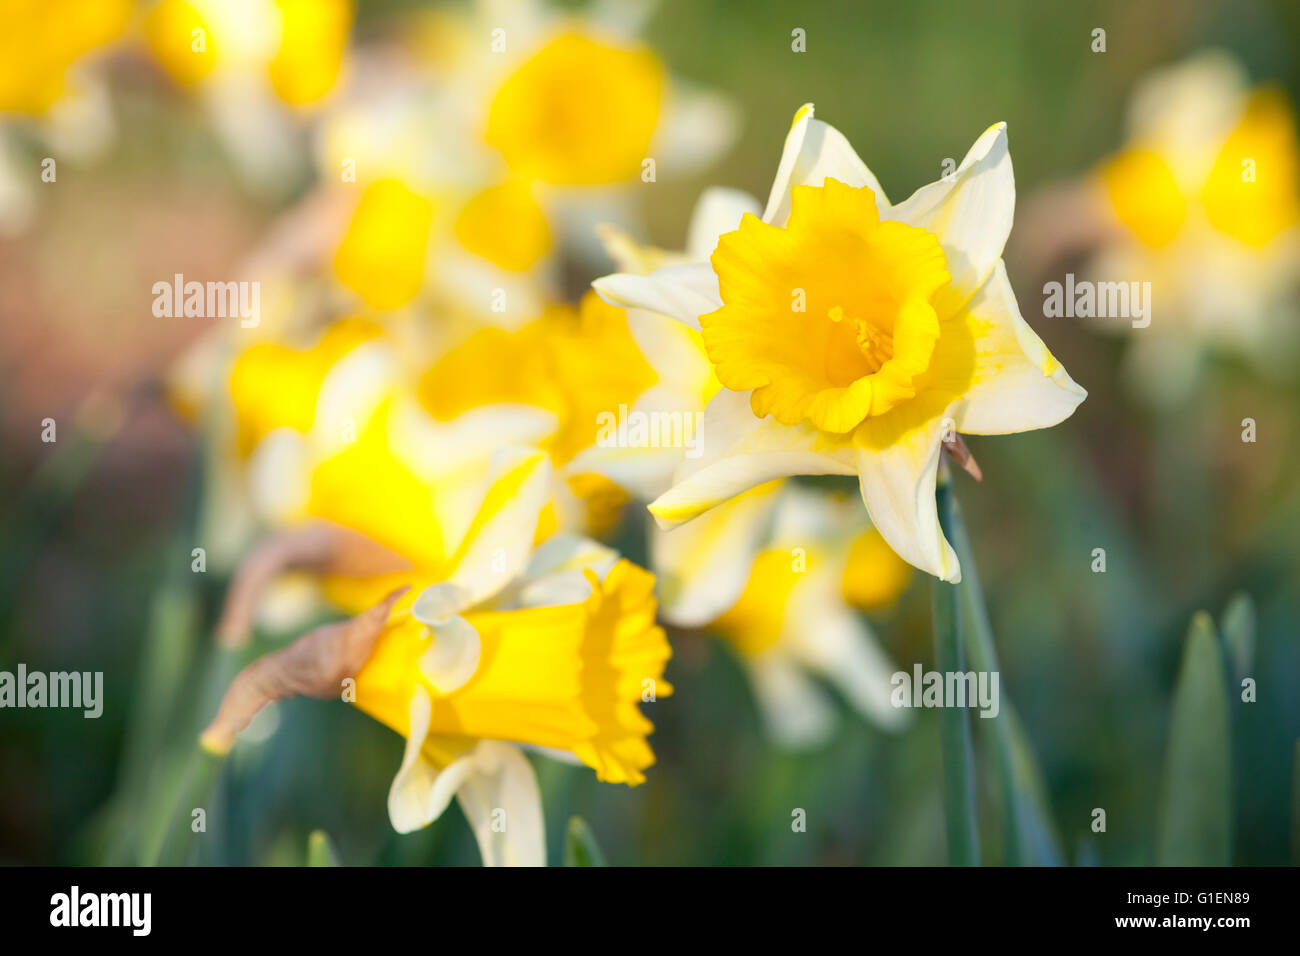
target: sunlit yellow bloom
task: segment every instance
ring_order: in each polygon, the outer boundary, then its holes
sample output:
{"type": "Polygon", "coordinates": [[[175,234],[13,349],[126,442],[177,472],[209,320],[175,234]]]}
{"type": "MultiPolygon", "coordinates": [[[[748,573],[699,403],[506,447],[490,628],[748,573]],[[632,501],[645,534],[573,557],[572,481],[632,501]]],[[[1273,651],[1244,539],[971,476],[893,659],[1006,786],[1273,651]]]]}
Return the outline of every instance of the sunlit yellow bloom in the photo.
{"type": "Polygon", "coordinates": [[[1224,235],[1251,247],[1264,248],[1300,222],[1300,157],[1294,115],[1284,94],[1278,89],[1263,89],[1241,96],[1235,121],[1228,129],[1216,131],[1208,121],[1203,140],[1193,144],[1198,162],[1168,155],[1185,145],[1159,125],[1138,133],[1133,144],[1103,165],[1102,174],[1117,217],[1143,244],[1160,249],[1169,246],[1186,227],[1195,229],[1200,221],[1188,222],[1191,208],[1201,209],[1205,222],[1224,235]]]}
{"type": "Polygon", "coordinates": [[[722,236],[712,258],[724,307],[700,317],[705,344],[723,385],[736,391],[750,391],[755,416],[773,415],[781,424],[796,425],[805,419],[824,431],[843,433],[917,395],[920,376],[928,370],[941,333],[932,298],[950,279],[937,237],[923,229],[880,219],[871,187],[852,188],[828,177],[822,186],[795,186],[791,215],[783,229],[749,216],[736,231],[722,236]]]}
{"type": "Polygon", "coordinates": [[[449,420],[472,407],[500,403],[521,403],[546,408],[560,417],[560,429],[546,446],[557,465],[563,465],[595,440],[598,414],[631,403],[657,380],[631,333],[624,310],[605,304],[593,293],[586,294],[578,308],[557,305],[548,309],[541,317],[513,332],[485,327],[443,356],[425,375],[420,395],[431,413],[440,420],[449,420]]]}
{"type": "Polygon", "coordinates": [[[130,0],[18,0],[5,5],[0,41],[0,113],[16,113],[39,118],[55,105],[68,89],[71,71],[78,62],[91,53],[101,50],[121,35],[131,12],[130,0]]]}
{"type": "Polygon", "coordinates": [[[619,274],[593,284],[607,302],[666,314],[699,329],[723,389],[711,400],[703,420],[703,455],[679,465],[673,488],[650,505],[663,527],[680,525],[754,485],[794,474],[857,475],[872,524],[906,561],[945,580],[959,580],[958,559],[939,528],[933,496],[943,437],[953,432],[1003,434],[1050,426],[1068,417],[1085,396],[1020,315],[1000,256],[1014,215],[1014,184],[1004,126],[993,126],[980,137],[951,178],[925,186],[901,204],[890,205],[877,181],[837,130],[813,118],[811,105],[797,112],[763,217],[745,215],[736,231],[721,236],[709,264],[670,265],[647,276],[619,274]]]}
{"type": "Polygon", "coordinates": [[[409,303],[419,292],[423,282],[434,208],[431,200],[413,191],[397,179],[386,179],[371,184],[363,194],[334,258],[335,272],[342,283],[355,291],[369,305],[378,309],[393,309],[409,303]]]}
{"type": "Polygon", "coordinates": [[[284,427],[307,433],[315,423],[317,402],[321,387],[327,375],[340,359],[361,344],[379,337],[383,331],[373,323],[358,319],[347,319],[330,325],[313,347],[300,350],[270,342],[257,344],[240,354],[230,369],[230,389],[238,430],[239,448],[246,454],[271,431],[284,427]]]}
{"type": "Polygon", "coordinates": [[[161,0],[150,8],[145,21],[146,38],[158,62],[180,86],[193,87],[221,70],[260,74],[284,103],[299,106],[317,102],[331,91],[339,77],[352,21],[351,0],[251,0],[237,3],[226,0],[161,0]]]}
{"type": "Polygon", "coordinates": [[[637,708],[646,679],[657,681],[656,695],[671,694],[671,686],[660,678],[669,650],[662,630],[654,625],[653,576],[623,560],[602,581],[591,573],[592,594],[585,601],[555,606],[465,613],[463,620],[479,634],[481,664],[464,686],[442,693],[421,670],[420,659],[431,651],[426,626],[408,614],[397,620],[383,633],[366,667],[358,675],[358,706],[400,733],[407,734],[411,696],[418,687],[429,695],[433,710],[422,750],[435,764],[446,765],[455,752],[442,737],[468,737],[507,740],[572,752],[607,782],[639,784],[655,758],[644,738],[654,728],[637,708]]]}
{"type": "Polygon", "coordinates": [[[352,6],[350,0],[275,0],[281,15],[281,38],[279,47],[269,66],[271,82],[280,98],[292,105],[303,105],[317,102],[329,93],[337,81],[346,49],[352,20],[352,6]]]}
{"type": "Polygon", "coordinates": [[[661,676],[670,652],[663,630],[656,625],[653,576],[598,546],[572,538],[556,538],[534,553],[533,542],[550,481],[550,466],[542,453],[502,450],[482,498],[459,543],[446,547],[443,558],[406,552],[419,564],[409,580],[425,589],[400,602],[357,679],[356,704],[407,738],[406,754],[389,795],[392,824],[403,833],[429,824],[457,794],[473,826],[486,863],[543,863],[545,855],[536,782],[514,743],[571,754],[607,782],[638,784],[655,758],[645,738],[654,729],[637,704],[673,692],[661,676]],[[507,815],[503,822],[490,819],[500,809],[507,815]]]}
{"type": "Polygon", "coordinates": [[[511,180],[504,183],[489,187],[472,197],[459,212],[454,226],[457,237],[467,250],[507,270],[523,271],[534,267],[552,248],[551,230],[544,211],[533,197],[529,184],[518,180],[511,180]]]}
{"type": "Polygon", "coordinates": [[[847,603],[862,610],[875,610],[892,605],[906,588],[912,573],[909,565],[902,561],[876,529],[868,529],[853,539],[841,578],[841,592],[847,603]]]}
{"type": "MultiPolygon", "coordinates": [[[[901,726],[906,716],[891,706],[889,698],[892,666],[866,622],[847,603],[841,585],[850,573],[873,585],[876,609],[893,604],[906,584],[909,568],[882,541],[879,546],[893,563],[887,564],[882,553],[862,554],[862,542],[880,538],[874,529],[852,536],[862,522],[851,501],[792,487],[759,486],[717,509],[746,508],[751,518],[761,511],[774,530],[759,546],[759,536],[724,544],[700,540],[694,524],[662,536],[668,542],[679,532],[697,538],[688,547],[674,546],[675,556],[707,554],[732,563],[747,577],[730,605],[709,626],[729,641],[749,677],[765,726],[777,743],[794,748],[821,743],[835,724],[834,712],[814,675],[836,686],[854,709],[887,730],[901,726]]],[[[716,532],[726,528],[710,514],[699,519],[716,532]]],[[[669,621],[688,607],[680,603],[665,614],[669,621]]]]}
{"type": "Polygon", "coordinates": [[[574,31],[555,37],[517,68],[496,93],[487,114],[486,141],[499,150],[513,171],[554,184],[603,184],[630,179],[638,173],[659,123],[665,80],[664,68],[647,47],[615,45],[574,31]]]}
{"type": "MultiPolygon", "coordinates": [[[[1123,149],[1101,165],[1089,195],[1110,229],[1086,270],[1090,279],[1149,282],[1149,304],[1144,323],[1131,331],[1126,374],[1138,392],[1160,403],[1173,404],[1194,387],[1204,353],[1211,348],[1235,352],[1283,373],[1294,363],[1298,311],[1293,280],[1300,263],[1300,147],[1293,108],[1278,88],[1249,89],[1244,71],[1224,53],[1208,52],[1153,74],[1132,96],[1128,140],[1123,149]]],[[[1126,328],[1113,322],[1098,322],[1102,329],[1126,328]]]]}

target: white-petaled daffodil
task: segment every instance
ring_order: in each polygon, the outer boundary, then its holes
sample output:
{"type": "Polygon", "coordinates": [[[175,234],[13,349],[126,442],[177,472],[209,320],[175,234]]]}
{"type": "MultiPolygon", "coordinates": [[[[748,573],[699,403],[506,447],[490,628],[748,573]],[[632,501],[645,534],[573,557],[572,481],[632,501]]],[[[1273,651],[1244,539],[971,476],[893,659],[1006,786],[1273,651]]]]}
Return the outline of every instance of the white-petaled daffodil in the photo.
{"type": "Polygon", "coordinates": [[[702,455],[680,466],[673,487],[650,506],[662,526],[681,524],[755,485],[795,474],[856,474],[871,522],[906,561],[947,581],[960,580],[958,561],[940,528],[933,494],[943,441],[956,433],[1004,434],[1051,426],[1068,417],[1085,396],[1021,316],[1001,258],[1014,213],[1014,182],[1004,126],[996,124],[980,137],[952,176],[925,187],[897,205],[889,203],[874,176],[838,130],[814,118],[811,105],[797,112],[763,216],[745,215],[738,229],[721,237],[708,265],[670,265],[647,276],[620,274],[597,280],[594,287],[610,303],[664,313],[699,329],[722,388],[710,402],[702,423],[702,455]]]}

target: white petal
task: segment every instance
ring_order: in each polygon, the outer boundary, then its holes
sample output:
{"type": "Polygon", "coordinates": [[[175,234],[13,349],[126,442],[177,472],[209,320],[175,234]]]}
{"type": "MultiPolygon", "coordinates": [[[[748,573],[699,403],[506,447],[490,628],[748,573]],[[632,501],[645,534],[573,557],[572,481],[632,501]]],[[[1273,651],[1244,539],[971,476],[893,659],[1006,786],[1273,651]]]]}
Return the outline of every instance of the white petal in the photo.
{"type": "Polygon", "coordinates": [[[587,572],[593,572],[602,580],[619,560],[618,552],[588,538],[568,533],[560,533],[549,538],[535,550],[524,573],[508,591],[503,593],[495,606],[507,609],[549,607],[581,603],[591,595],[592,587],[587,572]]]}
{"type": "Polygon", "coordinates": [[[762,544],[781,485],[766,485],[749,490],[683,526],[669,531],[652,528],[650,543],[652,562],[661,596],[661,615],[667,622],[684,627],[698,627],[709,623],[735,604],[748,580],[754,560],[762,544]]]}
{"type": "MultiPolygon", "coordinates": [[[[717,389],[717,382],[712,380],[712,364],[708,358],[701,333],[663,315],[639,309],[631,309],[626,312],[629,330],[639,349],[658,377],[658,382],[651,391],[666,390],[671,397],[663,400],[664,406],[680,409],[702,409],[710,395],[709,388],[717,389]]],[[[636,402],[639,408],[654,398],[653,394],[644,393],[636,402]]]]}
{"type": "Polygon", "coordinates": [[[464,541],[459,548],[459,557],[448,579],[468,592],[473,603],[479,603],[497,593],[522,571],[530,555],[540,513],[546,502],[550,486],[551,468],[549,457],[534,449],[506,448],[494,455],[491,475],[486,493],[464,541]]]}
{"type": "Polygon", "coordinates": [[[258,515],[275,524],[304,515],[311,493],[311,473],[310,454],[305,437],[293,428],[282,427],[269,432],[256,447],[247,467],[247,477],[250,498],[258,515]]]}
{"type": "Polygon", "coordinates": [[[465,779],[457,793],[462,808],[473,829],[485,866],[546,866],[545,835],[540,793],[532,766],[516,744],[484,739],[477,745],[474,757],[474,772],[465,779]]]}
{"type": "Polygon", "coordinates": [[[392,383],[397,376],[395,358],[388,344],[378,342],[359,345],[334,364],[323,380],[319,391],[311,435],[322,456],[342,452],[364,429],[378,407],[392,393],[392,383]]]}
{"type": "Polygon", "coordinates": [[[741,218],[747,213],[758,215],[761,210],[758,200],[744,191],[721,187],[712,187],[704,192],[694,208],[688,232],[686,252],[695,261],[707,261],[712,254],[721,235],[736,230],[739,226],[741,218]]]}
{"type": "Polygon", "coordinates": [[[523,584],[513,596],[509,606],[513,608],[533,608],[562,606],[584,602],[593,593],[590,581],[582,571],[572,570],[553,573],[523,584]]]}
{"type": "Polygon", "coordinates": [[[571,534],[558,534],[549,538],[535,549],[524,573],[526,577],[539,579],[553,574],[574,571],[594,570],[601,579],[620,559],[617,551],[583,536],[571,534]]]}
{"type": "Polygon", "coordinates": [[[939,525],[935,495],[937,471],[946,419],[952,419],[956,409],[954,405],[940,415],[887,440],[882,435],[889,425],[878,419],[867,419],[856,434],[860,490],[872,522],[892,548],[905,560],[924,571],[954,583],[961,579],[956,554],[946,540],[939,525]]]}
{"type": "Polygon", "coordinates": [[[454,616],[442,622],[428,625],[431,639],[430,647],[419,659],[418,666],[421,673],[440,694],[449,694],[463,686],[471,679],[478,668],[481,655],[481,642],[477,631],[464,617],[454,616]]]}
{"type": "Polygon", "coordinates": [[[593,281],[592,286],[604,301],[612,305],[627,308],[639,308],[671,317],[698,331],[700,327],[699,316],[715,311],[723,306],[718,289],[717,277],[708,263],[666,267],[646,276],[621,273],[606,276],[593,281]]]}
{"type": "Polygon", "coordinates": [[[661,125],[652,144],[653,155],[659,158],[662,169],[669,169],[676,175],[686,175],[716,160],[734,141],[739,124],[738,111],[732,100],[720,94],[692,89],[679,81],[675,84],[661,125]]]}
{"type": "Polygon", "coordinates": [[[700,432],[700,458],[685,460],[672,488],[649,506],[662,528],[669,528],[695,517],[743,491],[773,479],[796,475],[855,474],[855,456],[848,438],[841,441],[806,425],[784,426],[770,416],[759,420],[750,409],[749,394],[721,389],[706,409],[700,432]]]}
{"type": "Polygon", "coordinates": [[[533,405],[505,403],[474,407],[446,422],[436,421],[415,401],[402,401],[396,406],[392,421],[391,443],[394,450],[422,479],[432,482],[466,467],[489,462],[493,451],[506,445],[517,446],[536,445],[554,433],[558,426],[558,418],[554,412],[533,405]]]}
{"type": "Polygon", "coordinates": [[[412,606],[412,615],[419,621],[427,625],[437,624],[472,607],[475,602],[473,596],[468,590],[453,582],[445,581],[425,588],[418,596],[412,606]]]}
{"type": "Polygon", "coordinates": [[[952,287],[943,303],[936,305],[941,316],[949,314],[961,303],[969,299],[990,275],[1000,258],[1012,225],[1015,201],[1014,179],[1004,122],[989,128],[973,145],[949,182],[940,180],[918,189],[912,196],[893,207],[886,217],[920,227],[936,235],[947,258],[947,266],[952,278],[952,287]]]}
{"type": "Polygon", "coordinates": [[[431,703],[427,691],[417,686],[410,705],[410,726],[401,767],[391,785],[388,800],[388,810],[393,827],[400,833],[408,833],[426,826],[441,815],[458,789],[473,770],[473,757],[462,757],[440,770],[422,754],[422,749],[431,719],[431,703]]]}
{"type": "Polygon", "coordinates": [[[839,563],[809,568],[807,586],[792,593],[787,629],[791,633],[785,646],[805,666],[834,683],[858,712],[887,729],[897,729],[906,722],[911,712],[892,706],[890,677],[897,670],[879,645],[871,629],[861,617],[845,604],[839,592],[839,563]]]}
{"type": "Polygon", "coordinates": [[[571,475],[600,474],[630,493],[634,497],[642,501],[651,500],[664,492],[671,484],[673,474],[682,458],[682,452],[679,448],[629,447],[593,445],[579,453],[564,471],[571,475]]]}
{"type": "Polygon", "coordinates": [[[786,139],[779,166],[763,216],[764,221],[784,228],[790,215],[793,187],[800,185],[822,186],[828,176],[853,187],[869,186],[875,194],[879,214],[884,217],[889,203],[878,181],[841,133],[830,125],[815,119],[812,104],[807,104],[798,111],[786,139]]]}
{"type": "Polygon", "coordinates": [[[745,658],[756,701],[768,732],[779,746],[795,749],[814,746],[825,741],[833,731],[836,721],[835,711],[822,690],[792,661],[777,653],[769,653],[756,658],[745,658]]]}
{"type": "Polygon", "coordinates": [[[1053,426],[1070,416],[1088,393],[1076,384],[1021,315],[1002,260],[968,305],[967,327],[974,333],[975,367],[973,380],[966,390],[966,402],[954,417],[958,431],[972,434],[1006,434],[1053,426]]]}

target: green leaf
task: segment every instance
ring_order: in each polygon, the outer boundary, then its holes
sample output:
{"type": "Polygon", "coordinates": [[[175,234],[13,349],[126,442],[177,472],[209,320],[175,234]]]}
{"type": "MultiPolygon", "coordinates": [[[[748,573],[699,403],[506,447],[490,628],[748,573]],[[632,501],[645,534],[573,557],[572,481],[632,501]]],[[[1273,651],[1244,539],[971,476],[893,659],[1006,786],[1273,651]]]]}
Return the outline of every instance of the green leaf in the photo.
{"type": "Polygon", "coordinates": [[[342,865],[338,855],[327,833],[319,829],[311,832],[308,839],[307,852],[307,865],[313,867],[337,867],[342,865]]]}
{"type": "MultiPolygon", "coordinates": [[[[1062,865],[1063,857],[1051,821],[1045,789],[1035,756],[1016,711],[1001,684],[999,716],[990,719],[1000,789],[1003,863],[1007,865],[1062,865]]],[[[963,578],[958,586],[961,602],[962,632],[970,664],[977,671],[991,673],[1000,671],[989,615],[969,540],[958,503],[953,499],[949,524],[944,530],[958,556],[963,578]]],[[[974,721],[985,732],[986,720],[974,721]]]]}
{"type": "Polygon", "coordinates": [[[1222,618],[1222,631],[1233,672],[1234,682],[1238,685],[1249,675],[1252,667],[1256,640],[1256,614],[1253,602],[1247,593],[1237,592],[1229,601],[1222,618]]]}
{"type": "Polygon", "coordinates": [[[1211,617],[1200,611],[1194,617],[1189,631],[1175,694],[1158,821],[1156,858],[1159,865],[1182,866],[1221,866],[1230,864],[1231,846],[1229,719],[1223,662],[1211,617]]]}
{"type": "Polygon", "coordinates": [[[606,865],[604,857],[589,826],[582,818],[575,816],[570,819],[567,827],[564,854],[564,866],[585,867],[602,867],[606,865]]]}

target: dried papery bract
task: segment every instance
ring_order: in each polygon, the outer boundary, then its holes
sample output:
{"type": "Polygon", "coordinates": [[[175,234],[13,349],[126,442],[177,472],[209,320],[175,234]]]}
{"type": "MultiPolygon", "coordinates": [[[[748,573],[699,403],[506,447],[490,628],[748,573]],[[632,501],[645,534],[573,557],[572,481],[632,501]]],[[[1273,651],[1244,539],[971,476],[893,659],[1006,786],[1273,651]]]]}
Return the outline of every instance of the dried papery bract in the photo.
{"type": "Polygon", "coordinates": [[[305,571],[323,575],[363,578],[412,570],[408,561],[362,534],[328,522],[321,521],[276,533],[265,539],[239,567],[232,582],[216,633],[218,644],[228,648],[245,646],[250,636],[257,607],[262,595],[277,578],[288,572],[305,571]]]}
{"type": "Polygon", "coordinates": [[[386,625],[392,608],[409,587],[403,587],[394,591],[378,604],[354,618],[314,629],[296,640],[288,647],[254,661],[237,674],[222,700],[216,717],[200,737],[204,749],[220,754],[230,750],[237,736],[266,704],[287,698],[306,696],[327,699],[338,695],[343,680],[356,675],[369,656],[376,640],[386,625]]]}

